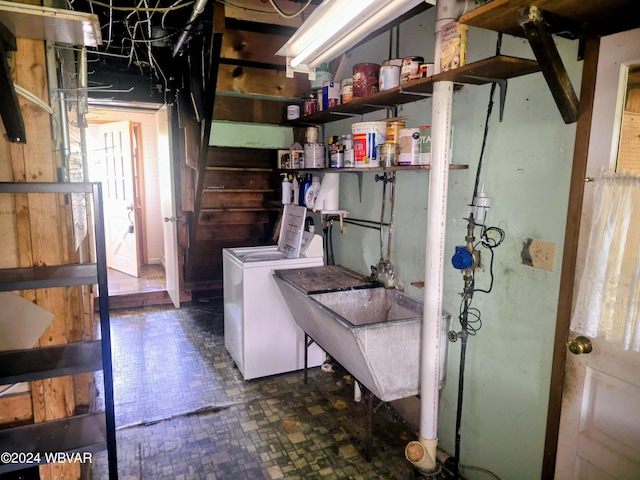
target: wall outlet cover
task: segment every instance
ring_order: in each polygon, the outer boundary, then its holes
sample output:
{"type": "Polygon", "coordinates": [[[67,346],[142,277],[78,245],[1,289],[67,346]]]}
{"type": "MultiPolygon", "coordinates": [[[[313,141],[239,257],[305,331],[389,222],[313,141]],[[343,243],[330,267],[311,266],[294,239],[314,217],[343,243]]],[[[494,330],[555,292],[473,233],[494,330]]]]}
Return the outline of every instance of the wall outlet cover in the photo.
{"type": "Polygon", "coordinates": [[[557,244],[556,243],[533,239],[526,237],[523,240],[523,249],[521,253],[521,258],[523,264],[550,271],[554,271],[556,251],[557,244]]]}

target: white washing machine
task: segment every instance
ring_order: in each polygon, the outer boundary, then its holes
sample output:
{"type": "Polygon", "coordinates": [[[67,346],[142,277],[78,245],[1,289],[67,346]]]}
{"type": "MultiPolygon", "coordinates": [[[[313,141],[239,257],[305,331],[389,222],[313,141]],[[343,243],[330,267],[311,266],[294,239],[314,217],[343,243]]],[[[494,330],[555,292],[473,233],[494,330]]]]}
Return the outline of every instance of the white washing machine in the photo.
{"type": "MultiPolygon", "coordinates": [[[[296,206],[286,206],[282,224],[279,246],[272,246],[228,248],[223,250],[224,326],[225,345],[245,380],[304,369],[305,342],[304,333],[296,324],[272,276],[274,270],[310,267],[324,265],[322,238],[316,235],[307,247],[310,256],[286,257],[299,254],[306,209],[296,206]]],[[[321,366],[326,354],[314,343],[308,350],[308,367],[321,366]]]]}

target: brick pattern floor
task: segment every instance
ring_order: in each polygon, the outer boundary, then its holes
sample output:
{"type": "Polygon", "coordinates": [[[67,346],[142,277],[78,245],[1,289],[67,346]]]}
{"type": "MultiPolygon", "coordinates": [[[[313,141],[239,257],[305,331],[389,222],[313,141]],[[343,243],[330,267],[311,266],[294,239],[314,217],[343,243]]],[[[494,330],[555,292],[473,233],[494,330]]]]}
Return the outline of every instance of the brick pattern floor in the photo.
{"type": "MultiPolygon", "coordinates": [[[[383,405],[374,415],[373,460],[369,463],[364,459],[367,412],[363,403],[353,401],[353,387],[344,376],[344,372],[327,373],[318,368],[311,369],[307,386],[303,382],[303,372],[296,372],[245,382],[224,347],[223,326],[223,305],[220,300],[189,304],[178,310],[166,307],[152,307],[111,312],[119,473],[122,479],[381,479],[414,479],[412,468],[404,458],[404,446],[415,437],[391,410],[383,405]]],[[[108,479],[106,451],[94,455],[91,479],[108,479]]]]}
{"type": "Polygon", "coordinates": [[[166,282],[164,269],[162,265],[154,264],[140,266],[139,278],[134,277],[110,268],[108,270],[108,287],[110,295],[121,295],[160,291],[166,290],[166,282]]]}

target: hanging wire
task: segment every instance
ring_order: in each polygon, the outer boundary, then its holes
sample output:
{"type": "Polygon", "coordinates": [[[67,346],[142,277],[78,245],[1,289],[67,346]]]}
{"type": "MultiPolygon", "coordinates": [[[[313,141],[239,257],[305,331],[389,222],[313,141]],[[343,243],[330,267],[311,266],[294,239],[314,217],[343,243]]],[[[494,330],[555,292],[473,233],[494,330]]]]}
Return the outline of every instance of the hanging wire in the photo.
{"type": "Polygon", "coordinates": [[[192,5],[196,2],[192,1],[182,4],[174,5],[167,7],[119,7],[113,6],[111,0],[109,4],[101,2],[97,0],[86,0],[91,5],[95,5],[103,7],[108,8],[115,11],[134,12],[165,12],[172,11],[184,8],[192,5]]]}
{"type": "Polygon", "coordinates": [[[274,8],[280,16],[281,16],[288,19],[294,18],[302,14],[307,8],[311,3],[312,0],[308,0],[307,3],[296,12],[292,14],[288,14],[281,9],[275,2],[274,0],[269,0],[269,1],[274,8]]]}
{"type": "MultiPolygon", "coordinates": [[[[478,188],[486,145],[487,141],[489,125],[494,103],[493,99],[496,87],[496,83],[492,83],[491,86],[489,103],[488,104],[481,150],[477,169],[473,194],[472,199],[476,197],[478,192],[478,188]]],[[[500,55],[502,40],[502,34],[501,31],[498,35],[496,47],[496,55],[500,55]]]]}

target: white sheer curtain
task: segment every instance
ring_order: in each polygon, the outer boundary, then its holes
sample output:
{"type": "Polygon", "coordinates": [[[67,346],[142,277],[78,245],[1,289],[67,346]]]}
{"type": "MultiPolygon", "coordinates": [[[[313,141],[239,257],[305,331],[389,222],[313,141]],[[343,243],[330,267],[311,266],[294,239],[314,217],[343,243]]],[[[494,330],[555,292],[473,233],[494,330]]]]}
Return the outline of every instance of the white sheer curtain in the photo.
{"type": "Polygon", "coordinates": [[[640,176],[628,173],[605,173],[595,180],[592,222],[584,270],[579,285],[571,326],[573,330],[591,337],[601,337],[618,344],[623,348],[640,351],[640,176]]]}

